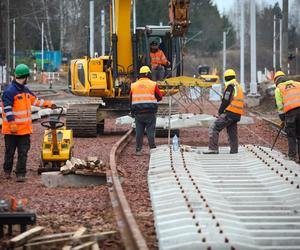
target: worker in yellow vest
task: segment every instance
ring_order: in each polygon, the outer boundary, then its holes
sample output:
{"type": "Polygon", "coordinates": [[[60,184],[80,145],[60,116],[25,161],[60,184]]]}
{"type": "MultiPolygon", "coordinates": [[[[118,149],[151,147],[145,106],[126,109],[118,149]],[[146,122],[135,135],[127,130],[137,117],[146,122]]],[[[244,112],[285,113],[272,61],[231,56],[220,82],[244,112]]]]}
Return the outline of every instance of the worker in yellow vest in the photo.
{"type": "Polygon", "coordinates": [[[142,155],[143,137],[145,129],[147,136],[150,149],[151,148],[156,148],[155,141],[156,115],[158,106],[156,103],[162,99],[162,95],[160,91],[156,82],[150,80],[151,75],[151,71],[148,66],[144,66],[140,68],[139,75],[139,80],[131,84],[130,100],[131,106],[131,114],[135,117],[136,131],[136,155],[138,156],[142,155]]]}
{"type": "Polygon", "coordinates": [[[285,123],[285,130],[287,134],[288,142],[288,155],[289,159],[300,162],[300,83],[292,80],[288,80],[283,71],[277,71],[274,77],[274,81],[276,85],[275,94],[276,103],[279,114],[280,119],[285,123]],[[298,160],[297,157],[297,144],[298,146],[298,160]]]}
{"type": "Polygon", "coordinates": [[[219,134],[226,127],[229,140],[230,148],[230,153],[233,154],[238,153],[238,134],[237,123],[240,121],[241,117],[244,113],[244,96],[242,88],[236,79],[236,74],[234,70],[229,69],[224,72],[225,88],[221,104],[218,111],[218,115],[216,120],[210,128],[209,131],[209,150],[203,153],[208,154],[218,154],[219,152],[218,146],[219,134]]]}

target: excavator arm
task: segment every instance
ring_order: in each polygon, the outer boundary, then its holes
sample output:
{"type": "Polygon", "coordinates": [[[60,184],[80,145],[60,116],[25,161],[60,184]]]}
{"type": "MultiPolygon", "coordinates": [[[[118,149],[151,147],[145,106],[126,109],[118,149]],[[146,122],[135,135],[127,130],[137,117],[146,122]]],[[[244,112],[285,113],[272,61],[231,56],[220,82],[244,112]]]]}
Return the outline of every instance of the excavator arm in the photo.
{"type": "Polygon", "coordinates": [[[189,8],[190,0],[170,0],[169,5],[169,24],[171,27],[171,35],[179,37],[183,37],[186,33],[190,24],[189,13],[189,8]]]}

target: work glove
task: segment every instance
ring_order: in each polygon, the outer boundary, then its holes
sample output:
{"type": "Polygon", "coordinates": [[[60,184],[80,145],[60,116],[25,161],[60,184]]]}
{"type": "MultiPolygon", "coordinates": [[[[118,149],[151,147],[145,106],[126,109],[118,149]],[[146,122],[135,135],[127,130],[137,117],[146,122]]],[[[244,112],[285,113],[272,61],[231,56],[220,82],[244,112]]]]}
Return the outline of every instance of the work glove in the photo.
{"type": "Polygon", "coordinates": [[[279,114],[279,116],[280,120],[284,122],[285,120],[285,114],[283,113],[284,114],[279,114]]]}
{"type": "Polygon", "coordinates": [[[13,134],[17,133],[18,129],[17,124],[14,122],[10,122],[12,123],[9,123],[10,130],[12,134],[13,134]]]}
{"type": "Polygon", "coordinates": [[[56,104],[53,103],[50,107],[52,109],[56,109],[57,108],[56,104]]]}
{"type": "Polygon", "coordinates": [[[285,126],[285,121],[281,121],[280,128],[282,128],[282,130],[285,126]]]}
{"type": "Polygon", "coordinates": [[[135,117],[134,112],[131,112],[127,115],[133,118],[135,117]]]}

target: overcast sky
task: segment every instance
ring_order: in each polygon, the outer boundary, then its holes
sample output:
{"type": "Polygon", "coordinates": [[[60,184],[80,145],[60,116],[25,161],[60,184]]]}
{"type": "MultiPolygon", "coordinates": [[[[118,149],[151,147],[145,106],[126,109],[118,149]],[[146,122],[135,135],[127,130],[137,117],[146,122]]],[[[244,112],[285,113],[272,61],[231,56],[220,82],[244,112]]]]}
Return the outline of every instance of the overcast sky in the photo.
{"type": "MultiPolygon", "coordinates": [[[[220,12],[223,13],[225,9],[225,13],[226,12],[231,8],[232,8],[235,1],[236,0],[213,0],[217,5],[220,12]]],[[[256,0],[257,3],[263,2],[267,3],[271,5],[274,5],[278,1],[281,7],[282,0],[256,0]]],[[[291,0],[290,3],[292,2],[291,0]]]]}

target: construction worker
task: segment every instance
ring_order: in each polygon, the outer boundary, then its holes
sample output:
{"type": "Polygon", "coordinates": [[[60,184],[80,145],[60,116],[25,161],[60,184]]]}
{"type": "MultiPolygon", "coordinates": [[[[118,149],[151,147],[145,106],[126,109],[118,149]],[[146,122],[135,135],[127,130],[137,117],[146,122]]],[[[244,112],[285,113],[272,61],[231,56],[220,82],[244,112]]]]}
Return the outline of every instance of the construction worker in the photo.
{"type": "Polygon", "coordinates": [[[292,80],[288,80],[284,72],[280,71],[275,72],[274,81],[276,86],[275,95],[276,103],[280,118],[284,125],[285,122],[285,130],[287,134],[288,142],[288,155],[289,159],[300,162],[300,83],[292,80]],[[298,146],[298,160],[297,157],[297,144],[298,146]]]}
{"type": "Polygon", "coordinates": [[[230,148],[230,153],[233,154],[238,153],[238,135],[237,124],[240,120],[241,116],[244,112],[244,96],[242,88],[236,79],[236,74],[233,69],[229,69],[224,72],[225,88],[221,104],[219,108],[217,118],[213,124],[210,128],[209,133],[209,150],[203,153],[210,154],[219,154],[218,144],[219,136],[220,131],[226,128],[229,140],[230,148]]]}
{"type": "Polygon", "coordinates": [[[18,161],[16,167],[16,172],[17,182],[25,182],[26,168],[27,154],[30,148],[30,135],[32,132],[31,109],[31,105],[42,107],[47,107],[56,108],[55,104],[49,101],[45,101],[36,97],[26,86],[30,73],[28,66],[24,64],[19,64],[15,70],[15,78],[7,87],[3,92],[2,101],[2,117],[3,121],[2,126],[2,132],[4,135],[5,143],[4,172],[7,179],[11,178],[11,174],[13,167],[13,159],[16,148],[18,152],[18,161]]]}
{"type": "Polygon", "coordinates": [[[165,67],[169,65],[171,65],[170,64],[165,55],[163,51],[159,49],[159,45],[158,45],[157,41],[152,41],[150,44],[150,59],[152,76],[152,80],[154,81],[158,81],[162,80],[165,76],[165,67]]]}
{"type": "Polygon", "coordinates": [[[139,80],[131,85],[130,99],[131,107],[131,114],[135,117],[136,131],[136,155],[140,156],[142,153],[143,139],[144,131],[146,128],[146,132],[150,149],[156,148],[155,139],[156,118],[157,108],[158,107],[157,102],[162,99],[162,95],[160,91],[156,82],[150,80],[151,71],[148,66],[144,66],[140,68],[139,75],[139,80]]]}

